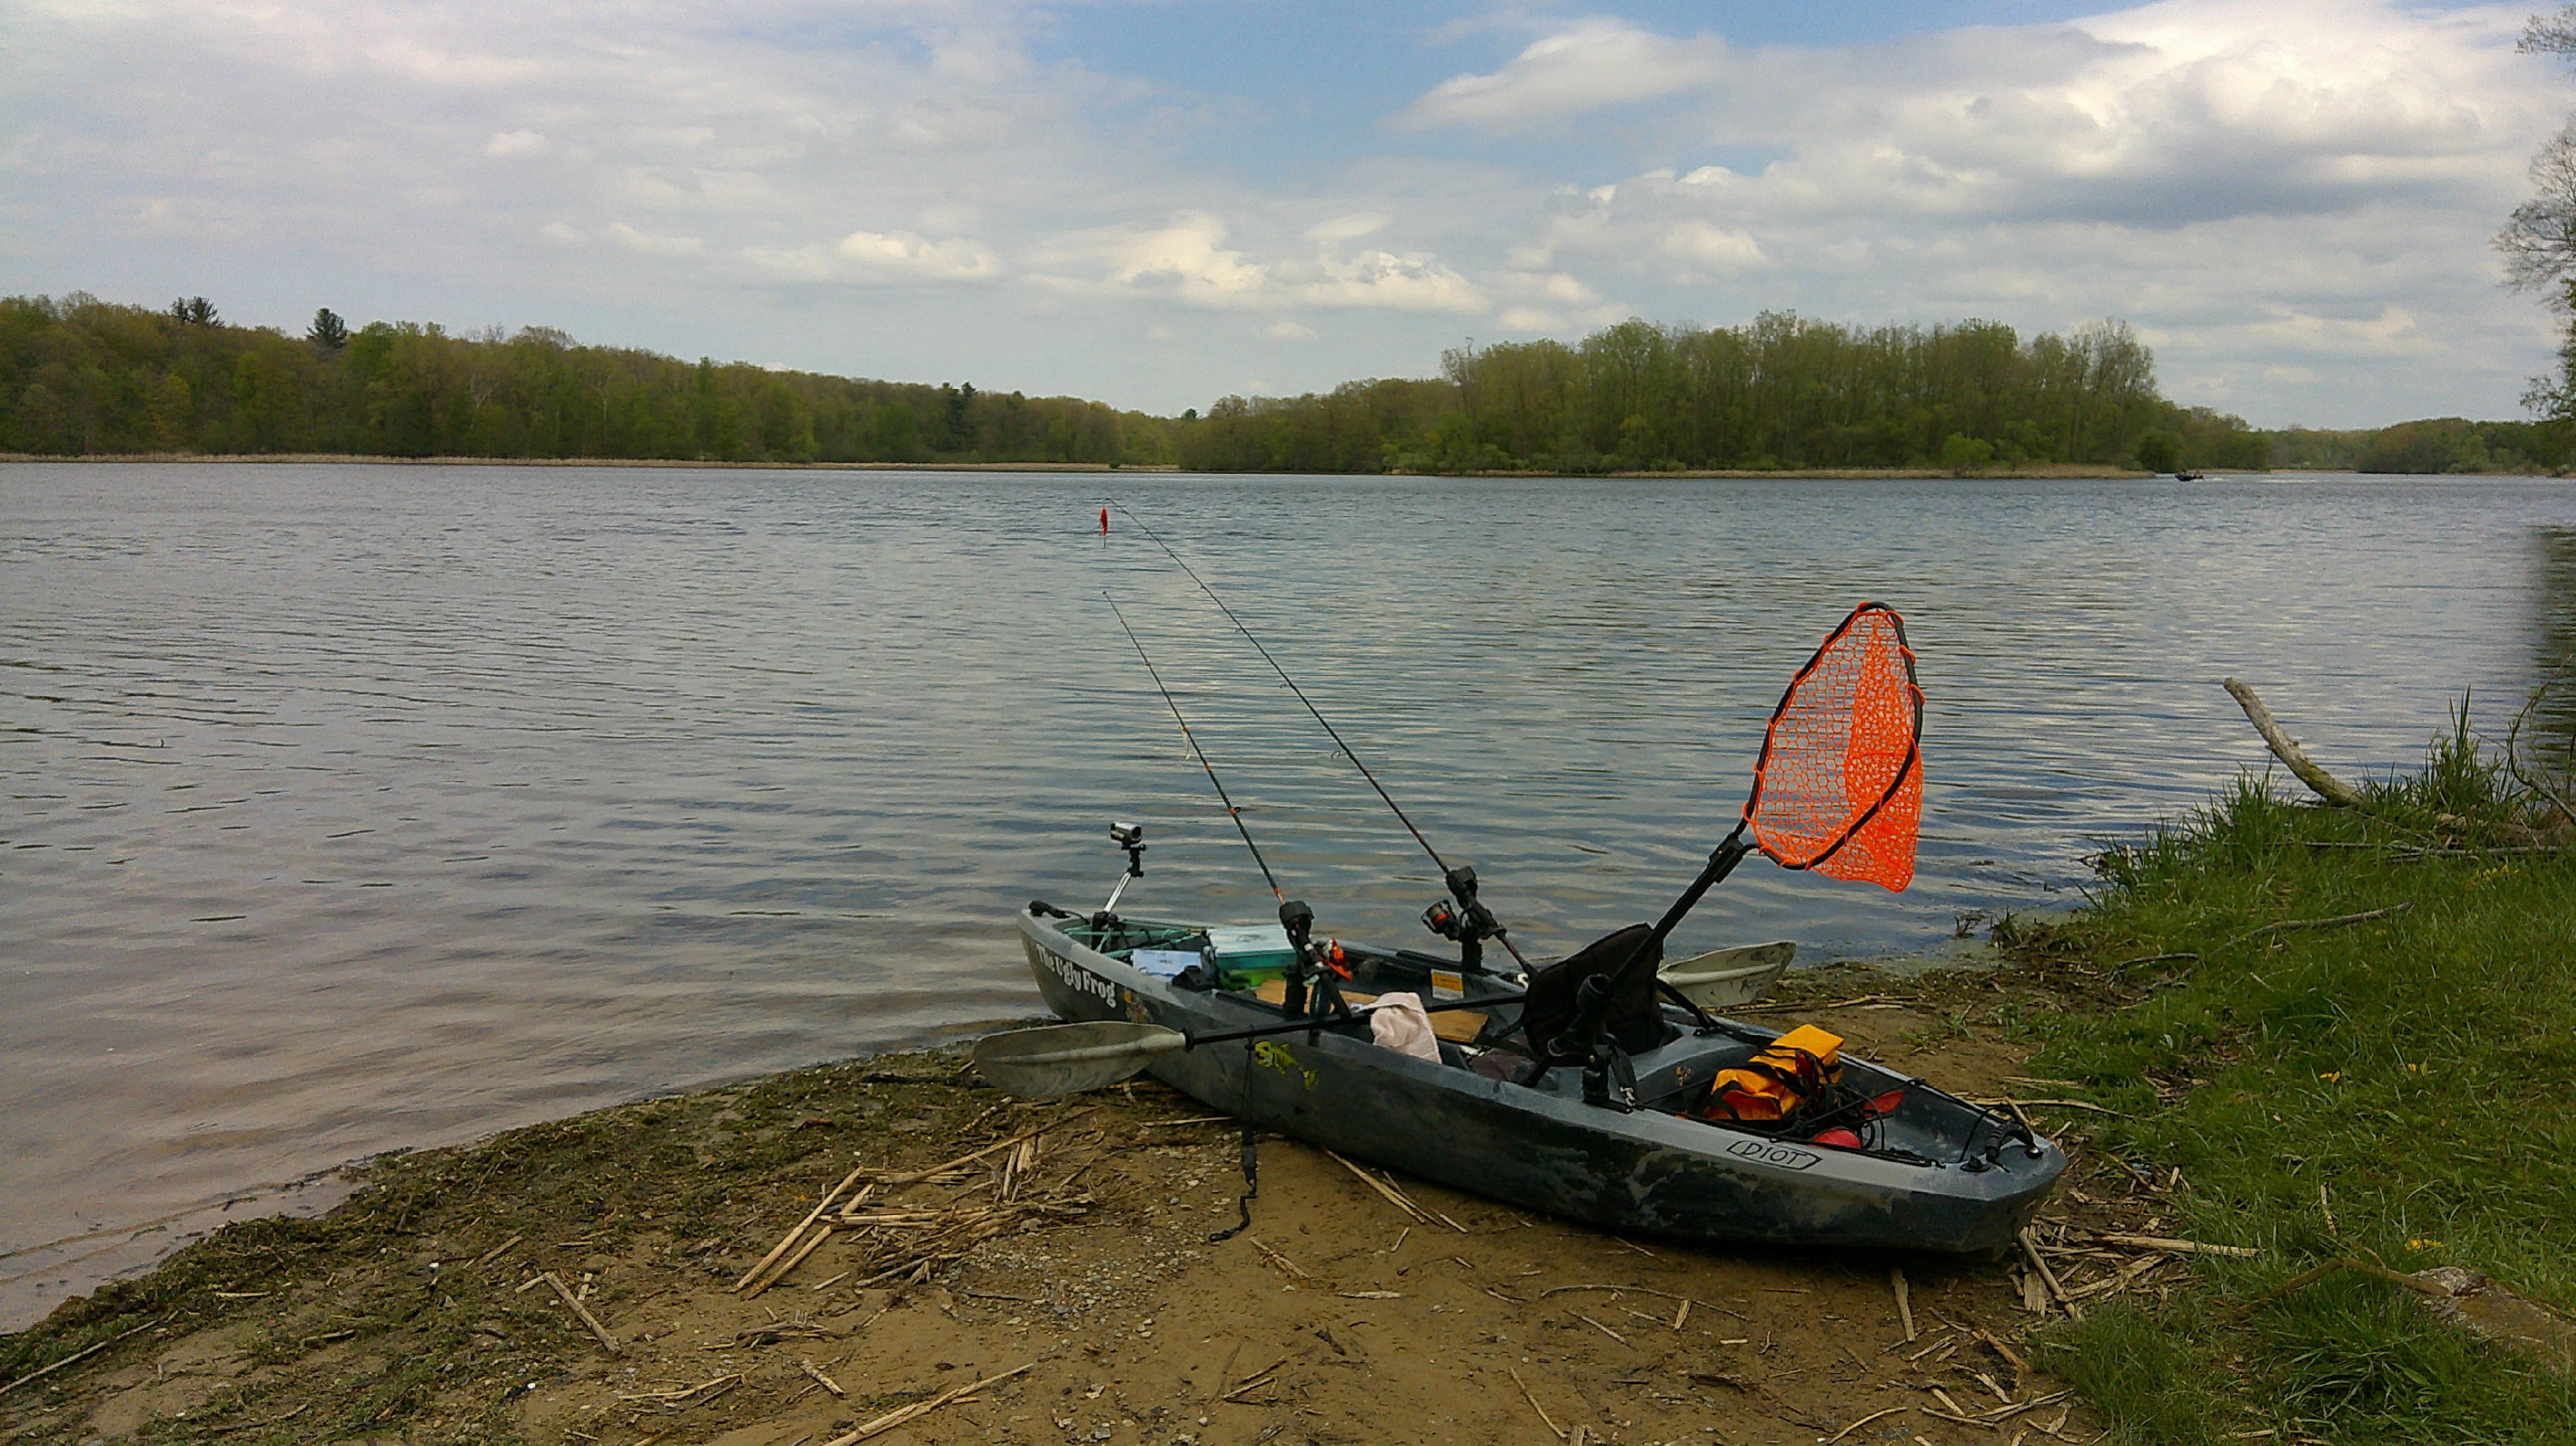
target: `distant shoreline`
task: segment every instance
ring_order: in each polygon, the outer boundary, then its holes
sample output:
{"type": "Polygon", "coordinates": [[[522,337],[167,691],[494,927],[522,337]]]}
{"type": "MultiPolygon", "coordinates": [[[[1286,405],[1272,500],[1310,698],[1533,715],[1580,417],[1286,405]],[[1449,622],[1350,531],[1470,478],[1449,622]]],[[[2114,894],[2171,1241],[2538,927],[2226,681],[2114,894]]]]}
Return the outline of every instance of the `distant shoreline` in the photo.
{"type": "Polygon", "coordinates": [[[210,454],[172,453],[57,455],[0,452],[0,462],[53,463],[255,463],[309,465],[377,465],[531,467],[577,467],[821,471],[1175,472],[1176,464],[1121,464],[1073,462],[957,462],[953,463],[728,461],[719,460],[584,458],[529,458],[442,456],[421,457],[353,454],[210,454]]]}
{"type": "MultiPolygon", "coordinates": [[[[1093,473],[1175,473],[1185,470],[1171,463],[1113,465],[1093,462],[809,462],[591,458],[421,457],[351,454],[216,454],[170,453],[57,455],[0,452],[0,462],[51,463],[178,463],[531,467],[573,467],[817,471],[1034,472],[1093,473]]],[[[1962,474],[1944,467],[1851,467],[1841,468],[1630,470],[1586,474],[1510,469],[1447,474],[1404,471],[1376,473],[1300,472],[1262,473],[1206,473],[1212,476],[1457,476],[1492,478],[1671,479],[1793,479],[1816,480],[1939,479],[1965,475],[1994,478],[2141,479],[2163,475],[2092,464],[2048,463],[1962,474]]]]}
{"type": "MultiPolygon", "coordinates": [[[[819,461],[812,462],[594,458],[424,457],[352,454],[218,454],[168,453],[61,455],[0,452],[0,463],[87,464],[179,464],[363,465],[883,472],[1128,473],[1173,474],[1188,470],[1171,463],[1130,464],[1032,461],[961,462],[819,461]]],[[[1989,468],[1967,473],[1937,466],[1750,469],[1621,470],[1594,474],[1511,469],[1457,473],[1221,472],[1195,474],[1213,476],[1439,476],[1587,480],[1931,480],[1956,479],[2079,480],[2148,480],[2168,475],[2098,464],[2036,463],[2010,468],[1989,468]]],[[[2305,475],[2452,477],[2556,476],[2524,471],[2457,473],[2363,473],[2350,468],[2233,469],[2208,475],[2216,478],[2269,475],[2275,470],[2305,475]]]]}

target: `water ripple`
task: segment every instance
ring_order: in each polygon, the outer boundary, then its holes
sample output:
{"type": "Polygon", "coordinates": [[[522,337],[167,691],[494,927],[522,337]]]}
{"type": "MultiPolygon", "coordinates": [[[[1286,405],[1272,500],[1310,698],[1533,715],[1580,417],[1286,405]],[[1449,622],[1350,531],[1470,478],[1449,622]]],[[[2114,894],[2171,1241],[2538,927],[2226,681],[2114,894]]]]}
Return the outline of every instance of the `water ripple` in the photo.
{"type": "MultiPolygon", "coordinates": [[[[1929,946],[1962,911],[2056,906],[2081,885],[2086,846],[2188,808],[2261,754],[2215,679],[2246,674],[2334,765],[2354,774],[2409,765],[2464,687],[2488,720],[2576,624],[2564,558],[2576,497],[2563,482],[2303,479],[2210,483],[1467,481],[338,467],[0,466],[0,764],[10,799],[0,860],[0,1252],[153,1217],[380,1149],[448,1140],[649,1092],[895,1045],[1033,1007],[1006,916],[1032,895],[1088,904],[1117,871],[1106,822],[1141,817],[1154,838],[1142,905],[1259,918],[1268,898],[1099,594],[1119,596],[1281,875],[1335,933],[1415,944],[1432,868],[1205,599],[1130,528],[1101,541],[1091,520],[1114,497],[1172,537],[1282,658],[1445,853],[1472,861],[1531,948],[1559,951],[1657,909],[1733,821],[1770,706],[1819,636],[1863,596],[1906,611],[1929,695],[1922,875],[1901,898],[1750,866],[1700,910],[1680,943],[1796,936],[1813,959],[1929,946]]],[[[0,1329],[125,1259],[53,1265],[0,1283],[0,1329]]]]}

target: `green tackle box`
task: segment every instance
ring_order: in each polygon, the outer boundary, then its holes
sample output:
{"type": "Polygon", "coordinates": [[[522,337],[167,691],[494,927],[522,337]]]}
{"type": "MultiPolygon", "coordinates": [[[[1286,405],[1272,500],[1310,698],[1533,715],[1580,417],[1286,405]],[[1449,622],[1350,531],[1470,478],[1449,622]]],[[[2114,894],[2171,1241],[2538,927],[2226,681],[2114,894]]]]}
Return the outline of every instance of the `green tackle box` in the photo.
{"type": "Polygon", "coordinates": [[[1218,988],[1231,990],[1254,989],[1261,984],[1281,977],[1296,957],[1284,926],[1277,924],[1214,927],[1207,930],[1218,988]]]}

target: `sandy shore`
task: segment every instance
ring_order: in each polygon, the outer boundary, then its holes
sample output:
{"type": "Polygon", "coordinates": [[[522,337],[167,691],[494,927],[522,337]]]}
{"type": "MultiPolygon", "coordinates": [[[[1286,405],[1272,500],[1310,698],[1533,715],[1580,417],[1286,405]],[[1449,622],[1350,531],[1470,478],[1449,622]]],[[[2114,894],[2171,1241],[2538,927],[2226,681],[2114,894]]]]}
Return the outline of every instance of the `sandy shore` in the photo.
{"type": "MultiPolygon", "coordinates": [[[[2092,1420],[2049,1379],[2031,1331],[2064,1310],[2019,1260],[1679,1246],[1569,1225],[1400,1176],[1375,1178],[1305,1145],[1265,1136],[1250,1230],[1218,1244],[1209,1235],[1237,1220],[1238,1136],[1233,1123],[1150,1081],[1047,1105],[1013,1101],[964,1075],[944,1052],[826,1067],[597,1113],[368,1166],[358,1195],[327,1218],[238,1224],[0,1344],[0,1441],[483,1442],[817,1446],[861,1440],[1187,1446],[1388,1442],[2037,1443],[2094,1439],[2092,1420]],[[839,1229],[756,1293],[736,1285],[845,1178],[868,1223],[839,1229]]],[[[1898,978],[1840,969],[1799,983],[1811,1003],[1772,1010],[1846,1033],[1855,1049],[1973,1096],[2011,1094],[2020,1056],[1993,1021],[2039,986],[1991,971],[1898,978]]],[[[2105,1228],[2154,1233],[2160,1197],[2072,1141],[2079,1161],[2043,1223],[2061,1290],[2081,1296],[2125,1262],[2090,1241],[2105,1228]]]]}

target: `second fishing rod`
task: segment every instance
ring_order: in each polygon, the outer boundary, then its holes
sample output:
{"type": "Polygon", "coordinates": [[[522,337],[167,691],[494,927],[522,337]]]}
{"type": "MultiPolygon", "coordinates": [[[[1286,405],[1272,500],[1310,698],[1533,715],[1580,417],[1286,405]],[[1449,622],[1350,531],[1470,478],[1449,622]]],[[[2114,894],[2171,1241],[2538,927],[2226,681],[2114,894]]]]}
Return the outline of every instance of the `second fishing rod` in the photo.
{"type": "Polygon", "coordinates": [[[1175,699],[1113,595],[1104,590],[1103,595],[1169,708],[1193,756],[1197,759],[1279,905],[1278,916],[1292,948],[1294,962],[1284,975],[1286,1012],[1292,1017],[1330,1015],[1346,1021],[1356,1016],[1339,993],[1334,974],[1320,963],[1312,943],[1313,910],[1304,902],[1287,898],[1241,815],[1175,699]],[[1314,990],[1311,1002],[1307,994],[1310,980],[1314,990]]]}
{"type": "Polygon", "coordinates": [[[1501,944],[1525,974],[1530,965],[1510,939],[1508,929],[1479,898],[1479,881],[1472,865],[1450,866],[1362,760],[1263,644],[1195,569],[1156,531],[1121,503],[1111,504],[1173,560],[1249,642],[1391,810],[1442,873],[1443,882],[1452,897],[1426,908],[1421,921],[1434,933],[1459,944],[1462,971],[1469,973],[1483,972],[1482,940],[1490,938],[1501,944]]]}

